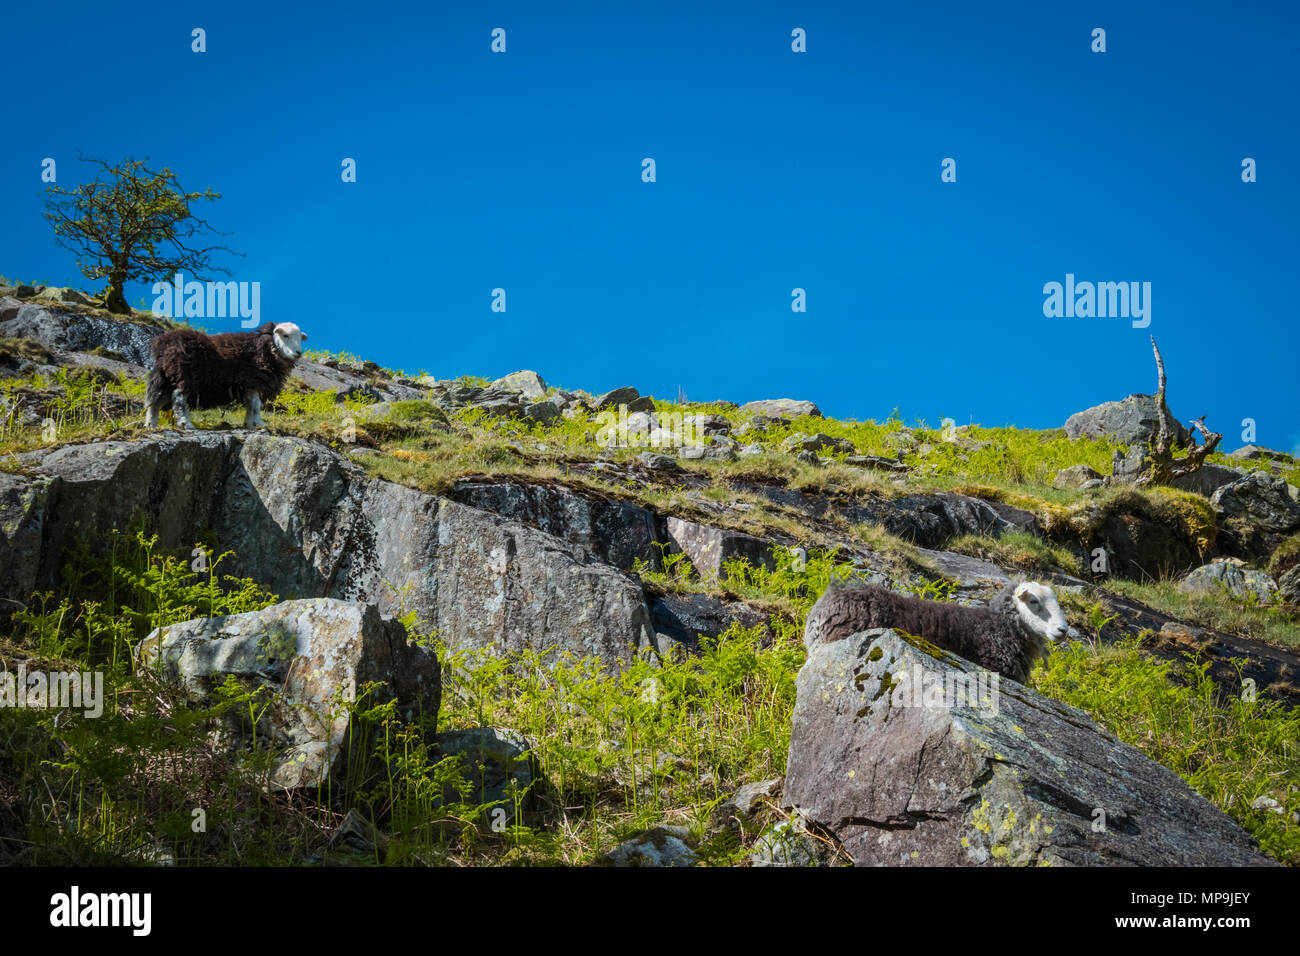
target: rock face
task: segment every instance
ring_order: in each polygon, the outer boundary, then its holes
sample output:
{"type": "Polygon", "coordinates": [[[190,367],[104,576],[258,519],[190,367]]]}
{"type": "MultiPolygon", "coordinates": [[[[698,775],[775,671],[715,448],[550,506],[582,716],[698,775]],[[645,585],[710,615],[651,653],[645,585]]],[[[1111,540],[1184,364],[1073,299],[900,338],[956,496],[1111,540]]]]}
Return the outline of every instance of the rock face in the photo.
{"type": "Polygon", "coordinates": [[[137,650],[137,666],[158,667],[166,677],[179,681],[194,701],[204,700],[230,675],[274,692],[270,704],[254,726],[239,726],[243,736],[270,742],[276,754],[269,782],[279,788],[314,787],[341,776],[348,749],[349,716],[335,696],[355,701],[358,687],[372,680],[387,684],[372,703],[395,699],[407,716],[437,718],[441,692],[439,663],[432,649],[411,643],[399,621],[381,619],[376,607],[329,599],[288,601],[264,610],[223,617],[197,619],[153,630],[137,650]]]}
{"type": "Polygon", "coordinates": [[[1273,532],[1286,533],[1300,528],[1300,504],[1290,498],[1285,481],[1262,472],[1254,472],[1218,489],[1213,495],[1211,502],[1219,513],[1228,517],[1243,517],[1260,527],[1273,532]]]}
{"type": "Polygon", "coordinates": [[[1296,608],[1300,608],[1300,564],[1284,572],[1278,582],[1281,600],[1286,604],[1296,608]]]}
{"type": "Polygon", "coordinates": [[[533,526],[568,542],[581,545],[604,562],[629,572],[639,558],[655,568],[662,564],[655,543],[658,539],[655,513],[627,502],[584,494],[560,485],[462,480],[455,485],[450,497],[461,503],[533,526]]]}
{"type": "Polygon", "coordinates": [[[1094,540],[1088,544],[1088,552],[1100,545],[1107,551],[1110,574],[1137,580],[1158,579],[1186,572],[1200,564],[1201,556],[1185,533],[1164,523],[1139,515],[1127,513],[1114,513],[1107,516],[1094,540]]]}
{"type": "Polygon", "coordinates": [[[53,350],[64,351],[87,351],[96,347],[103,347],[119,353],[135,365],[148,367],[151,363],[149,348],[152,339],[162,332],[161,328],[147,324],[120,321],[65,311],[36,304],[24,304],[11,319],[0,322],[0,336],[30,338],[53,350]]]}
{"type": "MultiPolygon", "coordinates": [[[[1091,438],[1110,437],[1123,444],[1150,443],[1158,432],[1158,413],[1155,396],[1141,394],[1133,394],[1118,402],[1110,401],[1071,415],[1062,428],[1071,439],[1083,436],[1091,438]]],[[[1190,437],[1188,430],[1173,416],[1174,439],[1177,444],[1186,445],[1190,437]]]]}
{"type": "Polygon", "coordinates": [[[78,536],[100,537],[145,513],[164,548],[191,547],[205,528],[214,531],[220,549],[237,552],[231,572],[252,578],[282,597],[332,597],[377,605],[382,614],[396,616],[411,610],[453,646],[553,649],[596,655],[612,666],[629,661],[637,648],[652,643],[651,612],[637,581],[600,562],[588,548],[497,515],[365,475],[362,470],[318,443],[260,433],[211,432],[181,436],[170,432],[144,441],[96,443],[30,453],[21,459],[35,477],[0,474],[0,583],[6,595],[26,595],[57,582],[65,551],[78,536]]]}
{"type": "Polygon", "coordinates": [[[521,370],[502,377],[489,384],[489,388],[518,392],[527,398],[535,402],[546,397],[547,385],[536,372],[529,370],[521,370]]]}
{"type": "Polygon", "coordinates": [[[1266,557],[1274,551],[1289,534],[1300,528],[1300,504],[1291,498],[1285,481],[1263,472],[1252,473],[1215,491],[1210,499],[1218,521],[1220,548],[1224,553],[1248,560],[1266,557]]]}
{"type": "Polygon", "coordinates": [[[1245,831],[1171,772],[1098,728],[1087,715],[1008,680],[993,683],[985,671],[921,642],[913,644],[890,629],[872,629],[838,641],[813,643],[799,677],[783,803],[834,835],[858,865],[1272,865],[1245,831]],[[1093,828],[1104,817],[1104,831],[1093,828]]]}
{"type": "Polygon", "coordinates": [[[700,634],[714,639],[734,624],[749,627],[766,624],[767,619],[765,615],[741,603],[730,604],[704,594],[664,595],[655,598],[652,604],[652,621],[657,640],[656,649],[662,654],[667,654],[672,643],[690,652],[698,651],[700,634]]]}
{"type": "Polygon", "coordinates": [[[889,532],[905,540],[927,548],[936,548],[953,538],[968,534],[1000,537],[1004,534],[1037,528],[1033,514],[1002,505],[1011,519],[983,500],[959,494],[943,492],[907,495],[896,498],[864,500],[844,509],[845,518],[853,522],[866,521],[881,525],[889,532]]]}

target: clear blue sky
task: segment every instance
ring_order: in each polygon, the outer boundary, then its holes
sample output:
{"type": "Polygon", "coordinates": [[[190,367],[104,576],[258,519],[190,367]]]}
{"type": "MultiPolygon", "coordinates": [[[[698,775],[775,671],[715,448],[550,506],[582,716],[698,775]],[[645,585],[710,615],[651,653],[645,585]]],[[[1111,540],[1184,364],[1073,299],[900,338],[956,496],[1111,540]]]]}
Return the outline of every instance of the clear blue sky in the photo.
{"type": "MultiPolygon", "coordinates": [[[[0,272],[19,279],[87,285],[42,218],[41,159],[57,159],[60,185],[71,188],[91,171],[76,155],[149,158],[178,172],[185,188],[223,193],[202,211],[247,258],[222,258],[240,280],[262,282],[262,319],[298,321],[317,345],[444,377],[535,368],[552,384],[600,390],[628,383],[663,398],[683,388],[692,400],[808,397],[837,417],[928,419],[1055,427],[1074,410],[1156,386],[1147,335],[1154,332],[1169,366],[1171,407],[1184,420],[1201,414],[1237,448],[1243,417],[1257,420],[1259,444],[1300,446],[1298,299],[1300,14],[1295,3],[1030,2],[649,4],[301,4],[260,2],[6,5],[0,76],[9,121],[0,163],[0,272]],[[1145,331],[1120,318],[1044,318],[1044,282],[1150,281],[1153,322],[1145,331]],[[358,160],[358,182],[340,182],[342,158],[358,160]],[[191,53],[191,28],[206,29],[208,53],[191,53]],[[939,182],[943,158],[957,159],[957,183],[939,182]],[[1107,29],[1107,53],[1090,52],[1092,28],[1107,29]],[[1241,182],[1242,158],[1258,161],[1258,183],[1241,182]],[[492,28],[507,30],[507,53],[490,52],[492,28]],[[806,29],[808,53],[790,51],[792,28],[806,29]],[[807,314],[790,312],[793,288],[807,290],[807,314]],[[657,160],[657,183],[641,182],[642,158],[657,160]],[[495,287],[507,290],[507,313],[489,310],[495,287]]],[[[127,289],[133,305],[150,294],[143,284],[127,289]]]]}

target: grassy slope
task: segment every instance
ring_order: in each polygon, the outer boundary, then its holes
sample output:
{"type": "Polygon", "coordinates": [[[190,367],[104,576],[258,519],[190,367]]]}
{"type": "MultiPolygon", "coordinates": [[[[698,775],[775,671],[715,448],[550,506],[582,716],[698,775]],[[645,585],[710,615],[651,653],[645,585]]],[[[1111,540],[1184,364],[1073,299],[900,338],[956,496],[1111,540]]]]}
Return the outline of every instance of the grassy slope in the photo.
{"type": "MultiPolygon", "coordinates": [[[[491,723],[517,726],[539,742],[545,765],[559,774],[548,830],[499,837],[466,825],[439,830],[436,841],[417,824],[442,801],[428,786],[434,759],[406,737],[407,769],[388,776],[399,858],[567,862],[588,861],[614,838],[652,821],[682,822],[702,837],[711,808],[739,783],[783,771],[801,616],[825,581],[783,570],[784,577],[740,575],[732,590],[773,610],[774,645],[763,648],[755,634],[737,633],[701,661],[664,670],[656,707],[641,706],[646,673],[609,677],[578,661],[559,673],[483,660],[450,658],[443,727],[491,723]],[[575,712],[563,703],[577,698],[590,703],[575,712]]],[[[1081,462],[1106,473],[1113,448],[1107,441],[1069,440],[1058,430],[968,428],[954,441],[920,423],[909,429],[896,417],[883,423],[810,419],[743,438],[763,445],[770,454],[733,463],[684,462],[711,497],[734,502],[733,479],[775,480],[792,487],[828,492],[896,494],[921,488],[975,492],[1037,511],[1045,524],[1086,520],[1095,505],[1127,492],[1081,493],[1049,488],[1054,471],[1081,462]],[[903,455],[914,475],[905,483],[841,464],[809,466],[779,452],[780,442],[795,431],[820,431],[853,441],[860,454],[903,455]]],[[[1198,701],[1200,720],[1180,719],[1168,668],[1133,649],[1101,653],[1081,648],[1057,656],[1037,680],[1044,692],[1092,710],[1104,724],[1179,772],[1253,831],[1278,858],[1296,863],[1297,833],[1280,815],[1248,809],[1255,797],[1272,796],[1297,811],[1284,783],[1296,780],[1295,717],[1198,701]]],[[[486,472],[557,477],[643,502],[664,512],[694,514],[697,507],[681,488],[627,484],[569,472],[571,462],[634,457],[641,449],[604,450],[593,445],[598,422],[585,415],[546,428],[530,422],[489,420],[472,411],[446,416],[428,402],[398,402],[382,418],[370,418],[360,403],[336,403],[333,393],[288,392],[266,412],[271,429],[330,442],[375,474],[431,491],[445,491],[459,474],[486,472]]],[[[119,774],[80,759],[59,770],[10,767],[10,780],[50,774],[79,801],[50,809],[48,853],[85,860],[87,833],[117,833],[107,845],[154,830],[160,815],[148,807],[159,782],[146,767],[119,774]],[[98,810],[84,810],[88,794],[100,799],[98,810]]],[[[103,381],[75,373],[47,381],[0,380],[0,393],[61,386],[45,411],[56,422],[55,442],[143,436],[138,410],[144,384],[137,381],[103,381]],[[105,421],[98,410],[105,391],[136,403],[126,415],[105,421]]],[[[84,665],[96,657],[95,642],[65,646],[69,620],[107,646],[155,619],[137,608],[102,615],[71,594],[58,622],[43,616],[12,635],[7,651],[84,665]]],[[[1180,618],[1287,644],[1300,644],[1300,626],[1279,612],[1215,598],[1191,600],[1164,582],[1144,585],[1116,582],[1110,586],[1180,618]]],[[[970,538],[950,545],[1009,567],[1078,571],[1068,550],[1021,535],[994,541],[970,538]]],[[[285,809],[273,801],[263,823],[277,834],[271,859],[299,859],[313,848],[312,828],[286,824],[285,809]]],[[[744,530],[802,537],[798,518],[755,496],[742,517],[728,518],[744,530]]],[[[243,768],[221,767],[228,780],[176,778],[175,788],[219,786],[233,815],[251,801],[266,812],[243,768]]],[[[13,453],[50,445],[40,428],[22,428],[0,411],[0,467],[15,467],[13,453]]],[[[194,582],[157,580],[138,600],[151,608],[178,604],[184,613],[204,613],[183,596],[194,582]]],[[[917,568],[914,550],[869,526],[843,529],[864,544],[917,568]]],[[[1204,516],[1195,503],[1154,492],[1149,506],[1193,525],[1204,516]]],[[[659,411],[721,414],[739,426],[749,417],[727,406],[660,403],[659,411]]],[[[52,741],[56,732],[35,722],[5,729],[11,738],[52,741]]],[[[732,862],[755,834],[743,831],[736,844],[705,849],[713,862],[732,862]]],[[[146,709],[119,711],[123,735],[153,726],[146,709]]],[[[194,415],[200,428],[238,424],[242,413],[207,411],[194,415]]],[[[1069,609],[1076,625],[1104,619],[1105,607],[1077,603],[1069,609]]],[[[688,590],[701,585],[680,568],[651,583],[688,590]]],[[[175,738],[162,747],[178,759],[203,748],[197,739],[175,738]]],[[[440,811],[463,823],[482,818],[473,801],[440,811]]],[[[326,800],[316,809],[323,821],[339,811],[326,800]]],[[[235,589],[251,601],[248,581],[235,589]]]]}

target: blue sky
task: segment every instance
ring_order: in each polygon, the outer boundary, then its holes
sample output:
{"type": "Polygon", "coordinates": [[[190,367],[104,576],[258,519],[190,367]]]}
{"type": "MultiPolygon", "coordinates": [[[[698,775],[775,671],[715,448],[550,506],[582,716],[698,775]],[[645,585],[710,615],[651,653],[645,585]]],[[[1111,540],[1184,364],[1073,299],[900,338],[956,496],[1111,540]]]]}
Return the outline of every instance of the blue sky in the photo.
{"type": "MultiPolygon", "coordinates": [[[[59,5],[8,4],[5,34],[44,40],[8,43],[0,67],[11,129],[0,157],[0,273],[26,280],[88,286],[42,217],[41,160],[53,156],[66,189],[93,175],[76,151],[116,161],[130,155],[176,170],[185,189],[221,192],[202,212],[246,258],[218,258],[240,280],[261,282],[262,319],[298,321],[318,347],[349,351],[413,373],[498,375],[533,367],[550,383],[599,391],[626,383],[662,398],[809,398],[837,417],[925,419],[1051,427],[1085,406],[1155,387],[1148,334],[1155,334],[1168,364],[1172,410],[1184,420],[1201,414],[1237,448],[1244,417],[1256,420],[1261,445],[1300,446],[1296,287],[1300,183],[1287,164],[1300,155],[1300,17],[1295,4],[1161,3],[689,4],[394,4],[138,3],[118,9],[78,1],[59,5]],[[1138,330],[1125,318],[1045,318],[1043,286],[1070,273],[1079,281],[1151,282],[1151,326],[1138,330]],[[207,53],[191,53],[191,28],[206,29],[207,53]],[[342,158],[357,159],[357,183],[341,182],[342,158]],[[1257,160],[1258,182],[1241,182],[1242,158],[1257,160]],[[957,160],[957,182],[939,181],[943,158],[957,160]],[[506,29],[506,54],[489,50],[494,27],[506,29]],[[791,312],[792,289],[806,289],[807,313],[791,312]],[[1107,52],[1091,52],[1093,27],[1106,29],[1107,52]],[[655,158],[657,182],[641,182],[642,158],[655,158]],[[791,52],[793,28],[806,30],[808,52],[791,52]],[[492,312],[492,289],[506,289],[506,313],[492,312]]],[[[132,304],[153,296],[140,284],[127,289],[132,304]]]]}

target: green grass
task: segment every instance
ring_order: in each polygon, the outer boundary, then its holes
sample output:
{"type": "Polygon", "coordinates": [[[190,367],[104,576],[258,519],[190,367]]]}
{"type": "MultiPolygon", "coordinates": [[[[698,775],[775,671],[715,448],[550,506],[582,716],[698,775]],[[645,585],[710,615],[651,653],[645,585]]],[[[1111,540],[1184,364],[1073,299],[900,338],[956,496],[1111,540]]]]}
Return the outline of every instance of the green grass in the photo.
{"type": "MultiPolygon", "coordinates": [[[[25,656],[52,669],[104,668],[111,691],[109,708],[99,720],[32,710],[0,709],[0,796],[25,813],[31,845],[21,862],[83,864],[139,861],[163,848],[183,864],[308,864],[322,860],[324,835],[353,807],[388,834],[388,863],[469,865],[586,864],[638,829],[664,823],[688,826],[704,864],[741,863],[773,813],[736,830],[718,830],[715,810],[739,785],[784,773],[806,613],[831,578],[845,573],[830,552],[789,553],[768,570],[733,561],[725,587],[755,605],[772,609],[768,627],[733,628],[693,657],[677,655],[610,673],[598,661],[533,652],[502,657],[438,645],[444,678],[440,730],[486,725],[513,728],[532,741],[546,781],[529,794],[523,825],[497,833],[485,824],[492,806],[479,801],[458,762],[436,755],[422,731],[362,689],[352,713],[358,758],[348,780],[332,790],[288,796],[263,789],[268,761],[254,753],[235,760],[210,734],[226,715],[267,706],[257,690],[231,683],[203,706],[192,705],[173,687],[132,666],[134,648],[153,627],[193,617],[257,609],[276,600],[252,582],[222,575],[223,556],[206,551],[196,572],[193,552],[172,554],[138,531],[73,553],[65,577],[65,593],[41,595],[0,644],[0,657],[25,656]],[[208,834],[189,828],[194,807],[206,809],[208,834]]],[[[1099,651],[1075,644],[1059,650],[1033,678],[1043,692],[1094,712],[1102,723],[1174,770],[1235,817],[1281,861],[1297,862],[1296,828],[1277,815],[1248,809],[1255,797],[1272,795],[1293,811],[1298,716],[1266,703],[1219,702],[1202,670],[1173,671],[1129,644],[1099,651]],[[1193,678],[1187,687],[1171,679],[1176,672],[1193,678]]],[[[641,569],[647,583],[663,585],[692,578],[679,556],[659,572],[641,569]]],[[[950,581],[919,588],[936,600],[951,596],[950,581]]],[[[432,639],[410,616],[406,624],[420,640],[432,639]]],[[[1093,627],[1105,617],[1096,604],[1093,627]]]]}
{"type": "Polygon", "coordinates": [[[1274,606],[1260,606],[1253,602],[1234,599],[1225,593],[1183,592],[1177,588],[1178,581],[1173,579],[1145,582],[1135,582],[1112,577],[1103,584],[1104,588],[1141,602],[1179,620],[1292,649],[1300,648],[1300,618],[1285,608],[1274,606]]]}
{"type": "Polygon", "coordinates": [[[1300,865],[1300,824],[1292,823],[1288,815],[1300,811],[1300,711],[1288,710],[1280,703],[1232,697],[1224,701],[1207,671],[1210,664],[1192,657],[1182,664],[1154,660],[1140,650],[1137,636],[1098,652],[1076,643],[1054,650],[1045,669],[1037,670],[1034,685],[1040,692],[1088,711],[1113,734],[1179,774],[1192,788],[1230,815],[1259,841],[1262,850],[1290,866],[1300,865]],[[1271,797],[1285,808],[1285,815],[1251,808],[1258,797],[1271,797]]]}
{"type": "Polygon", "coordinates": [[[1005,568],[1015,568],[1032,573],[1059,570],[1074,575],[1080,574],[1077,560],[1070,551],[1026,532],[1011,532],[999,538],[976,535],[967,535],[951,540],[943,547],[947,550],[978,557],[1005,568]]]}

